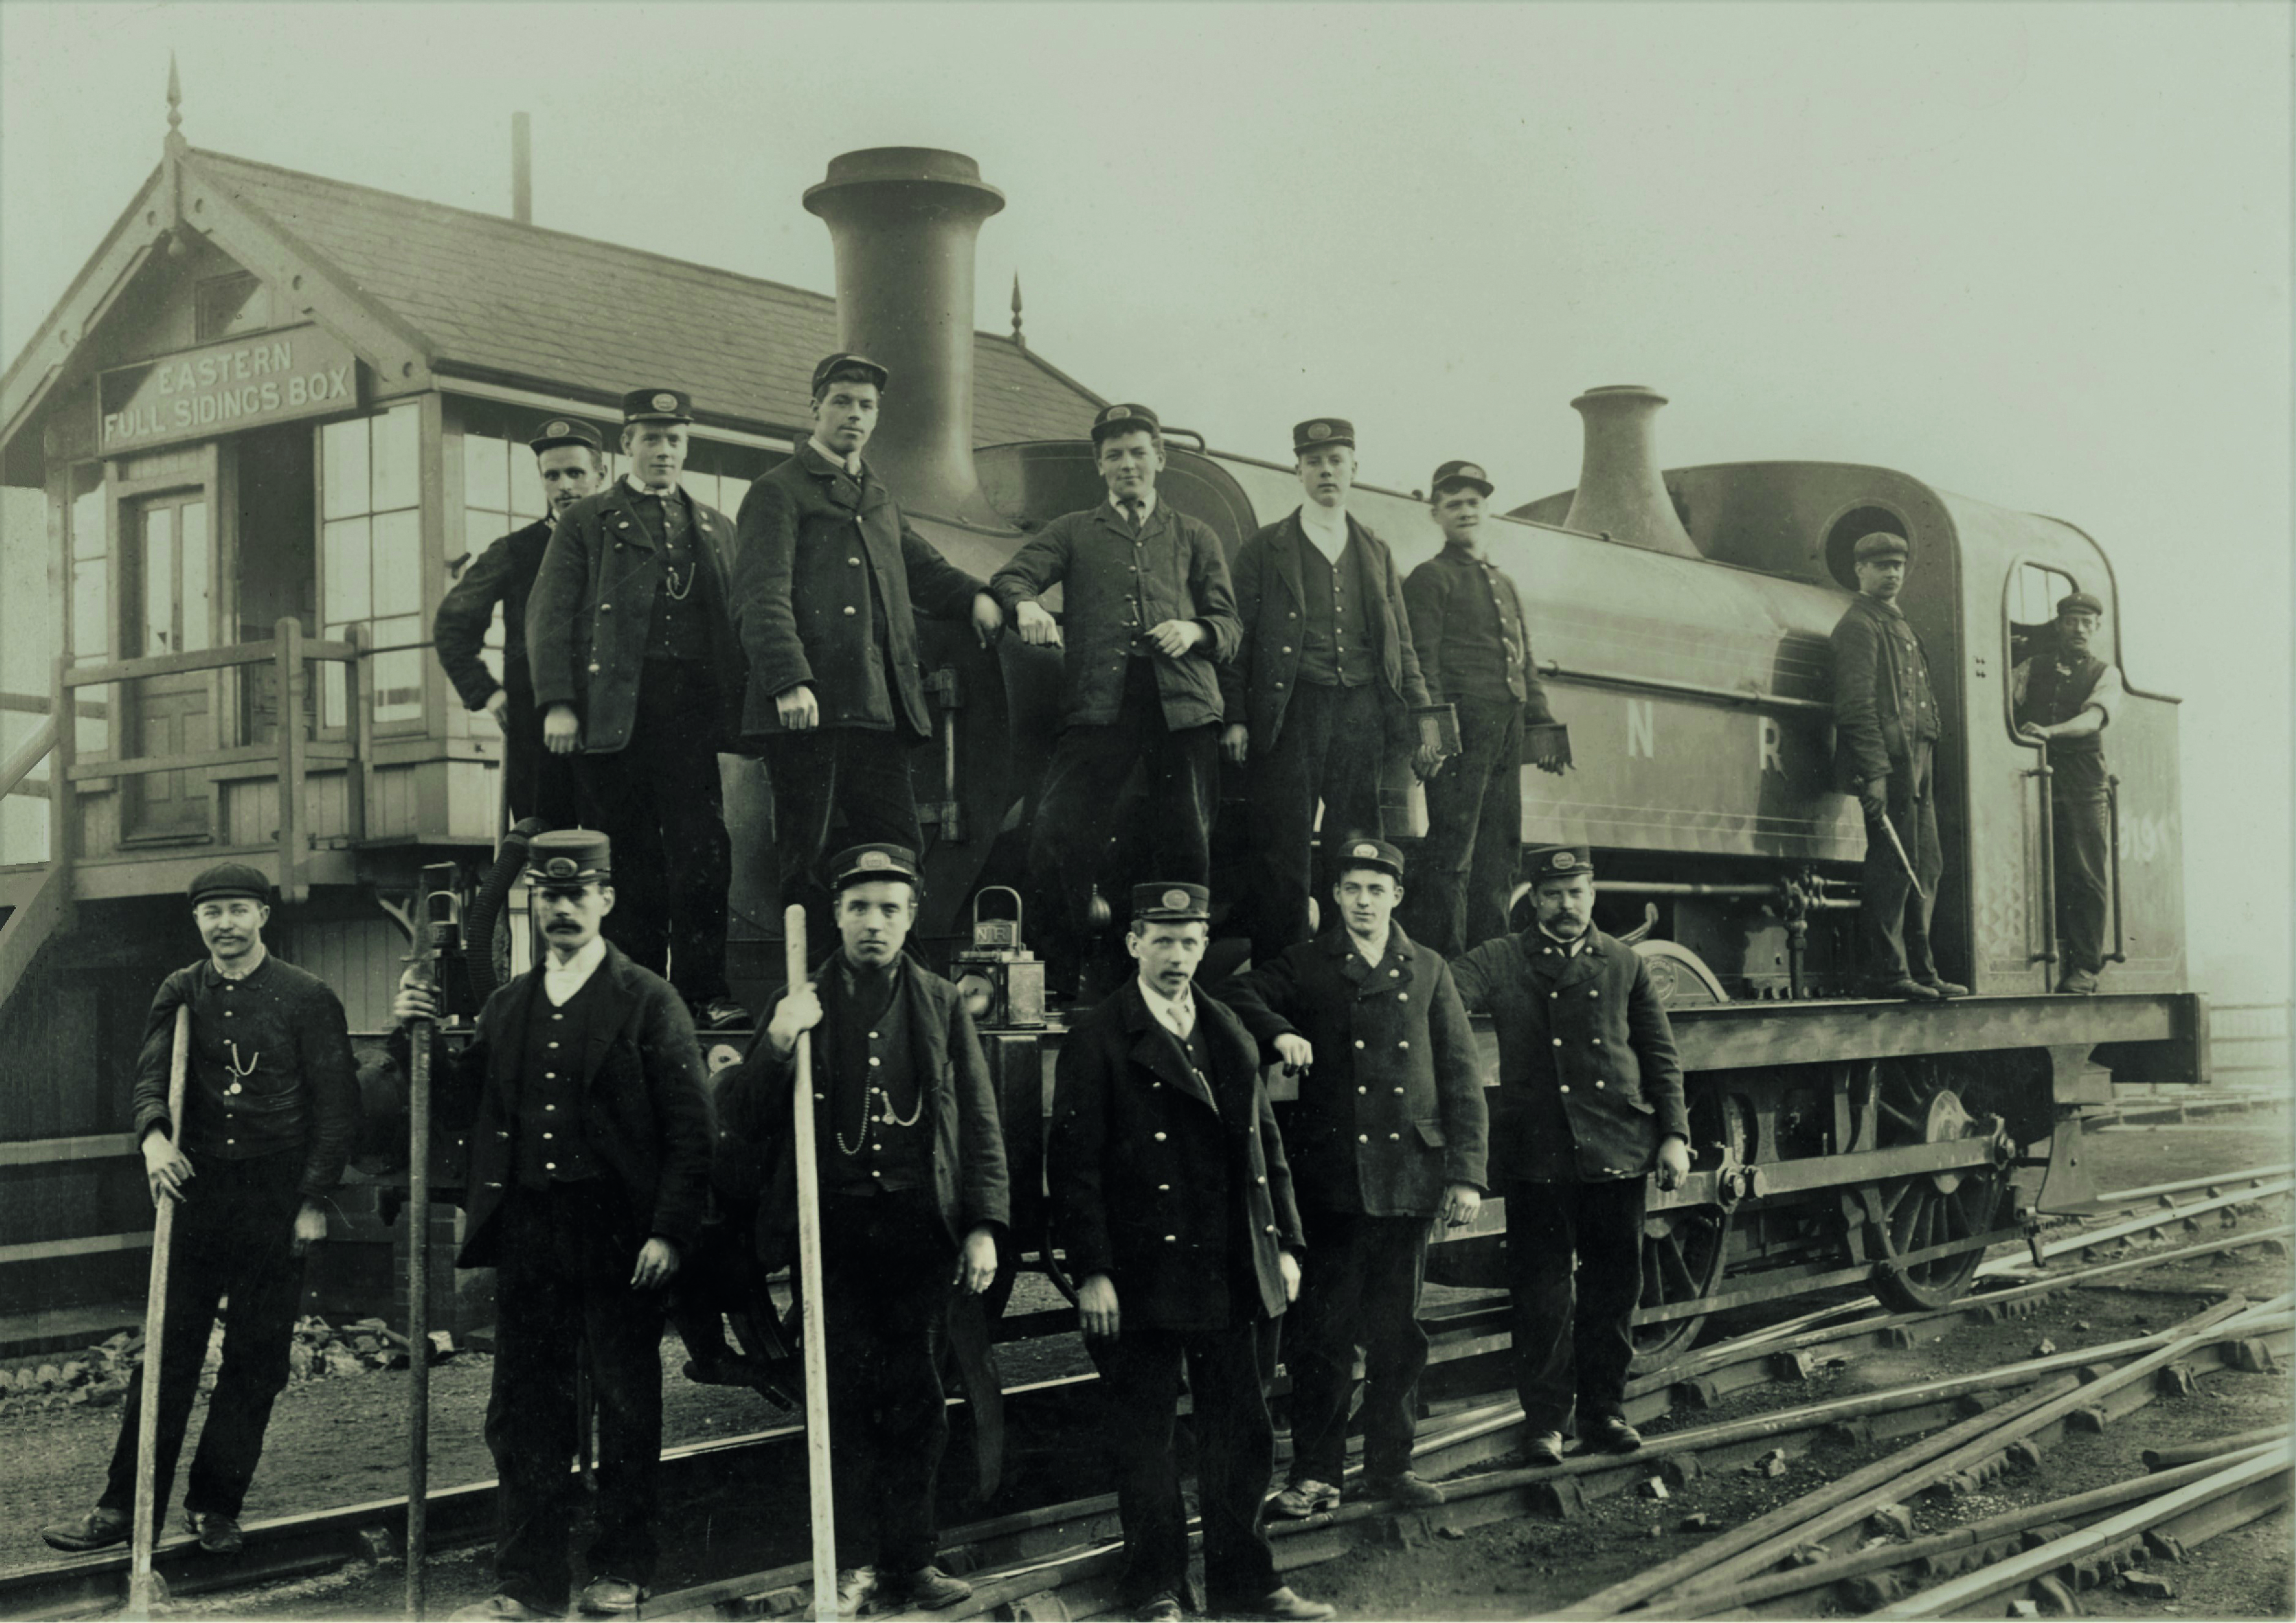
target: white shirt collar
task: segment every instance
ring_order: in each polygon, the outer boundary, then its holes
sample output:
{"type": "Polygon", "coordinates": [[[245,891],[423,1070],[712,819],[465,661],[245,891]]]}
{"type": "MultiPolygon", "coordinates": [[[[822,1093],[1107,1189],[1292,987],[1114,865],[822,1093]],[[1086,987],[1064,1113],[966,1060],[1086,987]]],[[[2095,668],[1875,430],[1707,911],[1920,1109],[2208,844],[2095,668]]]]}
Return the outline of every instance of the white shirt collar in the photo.
{"type": "Polygon", "coordinates": [[[1350,931],[1345,931],[1349,949],[1372,967],[1376,967],[1386,956],[1394,939],[1392,923],[1382,936],[1376,953],[1367,950],[1364,943],[1350,931]]]}
{"type": "Polygon", "coordinates": [[[1335,561],[1349,538],[1349,526],[1345,510],[1327,510],[1312,502],[1303,502],[1298,514],[1301,531],[1329,561],[1335,561]]]}
{"type": "Polygon", "coordinates": [[[553,1006],[562,1006],[578,992],[603,963],[606,954],[606,942],[601,935],[594,939],[562,965],[554,954],[545,958],[543,978],[544,990],[553,1006]]]}
{"type": "MultiPolygon", "coordinates": [[[[1155,493],[1152,488],[1144,496],[1134,498],[1141,504],[1141,521],[1144,524],[1156,512],[1157,501],[1155,493]]],[[[1121,521],[1125,515],[1118,499],[1112,494],[1108,499],[1108,504],[1121,521]]]]}
{"type": "Polygon", "coordinates": [[[622,478],[632,493],[637,496],[653,496],[666,497],[680,488],[675,481],[659,491],[645,485],[634,475],[626,473],[622,478]]]}
{"type": "Polygon", "coordinates": [[[840,468],[857,480],[862,476],[862,459],[857,453],[849,457],[842,455],[823,444],[816,436],[809,436],[808,443],[818,455],[833,466],[840,468]]]}
{"type": "Polygon", "coordinates": [[[1590,930],[1583,930],[1576,937],[1567,941],[1552,934],[1542,925],[1537,927],[1539,934],[1549,945],[1562,951],[1566,957],[1576,956],[1586,946],[1590,930]]]}
{"type": "Polygon", "coordinates": [[[1192,987],[1176,999],[1168,999],[1147,983],[1144,978],[1136,977],[1143,999],[1153,1017],[1164,1027],[1184,1041],[1191,1035],[1195,1022],[1196,1012],[1192,987]]]}

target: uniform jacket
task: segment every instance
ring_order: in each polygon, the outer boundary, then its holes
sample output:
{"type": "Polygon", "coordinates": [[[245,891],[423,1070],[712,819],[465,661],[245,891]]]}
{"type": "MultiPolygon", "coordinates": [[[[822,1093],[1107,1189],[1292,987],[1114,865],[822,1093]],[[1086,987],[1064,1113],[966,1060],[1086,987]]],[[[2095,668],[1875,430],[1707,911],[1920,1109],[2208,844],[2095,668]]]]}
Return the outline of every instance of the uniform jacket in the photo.
{"type": "Polygon", "coordinates": [[[1834,779],[1837,791],[1852,793],[1866,780],[1905,770],[1915,742],[1939,737],[1939,721],[1923,648],[1906,619],[1863,594],[1854,599],[1831,635],[1835,733],[1834,779]]]}
{"type": "Polygon", "coordinates": [[[543,518],[496,540],[473,561],[443,599],[433,620],[433,644],[440,662],[468,710],[480,709],[499,686],[530,686],[525,627],[528,601],[552,533],[551,521],[543,518]],[[504,629],[503,680],[499,684],[484,665],[480,652],[497,602],[502,605],[504,629]]]}
{"type": "Polygon", "coordinates": [[[1590,927],[1582,951],[1569,956],[1534,926],[1519,935],[1497,938],[1451,961],[1463,1003],[1491,1014],[1499,1048],[1500,1085],[1492,1102],[1491,1169],[1501,1184],[1527,1161],[1525,1135],[1540,1100],[1534,1090],[1556,1089],[1577,1144],[1578,1174],[1590,1181],[1644,1175],[1662,1134],[1689,1135],[1682,1077],[1670,1028],[1641,957],[1628,945],[1590,927]]]}
{"type": "Polygon", "coordinates": [[[1530,725],[1552,725],[1554,719],[1533,657],[1525,613],[1515,582],[1507,574],[1464,546],[1447,544],[1437,555],[1418,565],[1404,582],[1404,597],[1409,611],[1413,643],[1431,703],[1457,702],[1471,696],[1459,675],[1472,668],[1502,669],[1508,695],[1525,707],[1524,721],[1530,725]],[[1470,594],[1479,594],[1489,604],[1497,635],[1490,636],[1489,623],[1471,610],[1470,594]]]}
{"type": "Polygon", "coordinates": [[[1144,1328],[1202,1329],[1207,1267],[1225,1267],[1239,1252],[1232,1239],[1248,1240],[1262,1310],[1273,1317],[1285,1309],[1278,1249],[1305,1250],[1284,1149],[1259,1072],[1257,1045],[1233,1012],[1199,989],[1193,995],[1210,1054],[1208,1094],[1144,1002],[1136,978],[1073,1025],[1059,1053],[1047,1162],[1053,1232],[1077,1281],[1104,1271],[1115,1285],[1123,1323],[1144,1328]],[[1191,1199],[1189,1171],[1174,1152],[1185,1112],[1216,1112],[1229,1186],[1243,1188],[1249,1235],[1232,1236],[1234,1207],[1191,1199]]]}
{"type": "Polygon", "coordinates": [[[741,728],[750,737],[781,731],[775,698],[804,684],[814,686],[823,725],[897,728],[914,742],[931,735],[914,616],[964,620],[984,583],[950,563],[912,529],[889,491],[865,463],[859,482],[808,443],[752,484],[741,506],[733,578],[734,614],[750,670],[741,728]],[[883,690],[870,681],[873,618],[882,608],[890,660],[883,690]]]}
{"type": "MultiPolygon", "coordinates": [[[[935,1203],[953,1249],[971,1229],[986,1225],[997,1232],[1001,1250],[1009,1217],[1009,1183],[997,1100],[972,1021],[955,985],[905,957],[897,968],[906,979],[910,1055],[920,1070],[935,1203]]],[[[798,1227],[793,1119],[796,1056],[777,1054],[762,1022],[742,1064],[717,1078],[720,1160],[745,1159],[762,1168],[763,1200],[758,1217],[758,1250],[767,1270],[792,1261],[798,1227]]],[[[817,965],[812,978],[824,1004],[824,1019],[806,1038],[812,1045],[816,1110],[825,1108],[829,1029],[842,1014],[844,993],[832,957],[817,965]]],[[[750,1180],[720,1166],[720,1187],[737,1187],[750,1180]]],[[[784,988],[776,986],[760,1007],[769,1011],[779,1004],[784,988]]]]}
{"type": "MultiPolygon", "coordinates": [[[[1300,548],[1309,546],[1295,512],[1244,541],[1234,568],[1235,601],[1244,633],[1241,648],[1219,670],[1226,722],[1248,725],[1251,750],[1262,753],[1275,747],[1290,696],[1296,689],[1306,608],[1300,548]]],[[[1348,516],[1348,531],[1361,557],[1373,594],[1364,606],[1377,651],[1379,687],[1390,749],[1407,749],[1414,741],[1406,708],[1430,703],[1412,638],[1399,578],[1386,544],[1352,515],[1348,516]]]]}
{"type": "Polygon", "coordinates": [[[1486,1187],[1488,1114],[1473,1035],[1448,968],[1440,957],[1393,925],[1380,963],[1367,967],[1342,925],[1295,946],[1225,987],[1234,1012],[1272,1061],[1276,1037],[1297,1034],[1312,1044],[1315,1058],[1294,1102],[1276,1107],[1297,1195],[1302,1208],[1394,1216],[1432,1214],[1452,1183],[1486,1187]]]}
{"type": "MultiPolygon", "coordinates": [[[[622,1187],[631,1218],[640,1226],[632,1246],[647,1236],[660,1236],[687,1250],[696,1239],[707,1207],[711,1139],[702,1061],[686,1006],[668,983],[610,945],[588,989],[610,1000],[596,1014],[581,1062],[582,1128],[591,1152],[622,1187]]],[[[500,1266],[499,1236],[491,1225],[516,1174],[514,1135],[518,1121],[521,1065],[534,1001],[542,996],[543,969],[537,965],[489,996],[478,1018],[476,1038],[458,1054],[448,1056],[442,1041],[434,1061],[442,1125],[469,1144],[467,1238],[456,1262],[464,1268],[500,1266]]],[[[402,1029],[389,1045],[404,1066],[410,1040],[402,1029]]]]}
{"type": "Polygon", "coordinates": [[[1226,559],[1213,530],[1160,499],[1136,539],[1108,503],[1058,518],[1024,545],[991,579],[990,589],[1009,615],[1061,583],[1064,591],[1063,725],[1112,724],[1120,713],[1127,658],[1145,648],[1155,667],[1166,726],[1174,731],[1220,720],[1219,664],[1234,654],[1242,634],[1226,559]],[[1209,635],[1182,659],[1170,659],[1147,646],[1144,635],[1157,624],[1172,619],[1196,620],[1209,635]]]}
{"type": "MultiPolygon", "coordinates": [[[[581,718],[586,753],[617,753],[629,744],[654,602],[665,571],[651,530],[633,504],[627,480],[618,479],[609,489],[583,499],[567,511],[554,531],[528,604],[529,658],[537,708],[570,702],[581,718]]],[[[711,636],[704,656],[725,707],[720,734],[730,740],[744,686],[741,651],[727,605],[734,526],[723,513],[696,500],[691,501],[697,571],[693,589],[701,594],[711,636]]]]}

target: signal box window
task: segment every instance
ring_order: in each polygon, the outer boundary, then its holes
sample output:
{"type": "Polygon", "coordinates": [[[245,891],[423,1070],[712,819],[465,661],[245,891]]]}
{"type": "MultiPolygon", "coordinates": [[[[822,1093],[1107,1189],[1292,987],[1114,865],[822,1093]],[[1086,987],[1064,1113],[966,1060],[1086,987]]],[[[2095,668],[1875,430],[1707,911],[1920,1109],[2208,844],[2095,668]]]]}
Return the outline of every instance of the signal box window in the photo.
{"type": "MultiPolygon", "coordinates": [[[[321,430],[322,597],[324,637],[346,639],[354,626],[366,626],[375,648],[398,650],[372,656],[373,719],[378,725],[422,721],[425,628],[421,617],[422,578],[418,406],[410,401],[377,414],[326,424],[321,430]]],[[[344,667],[331,661],[321,666],[321,717],[324,726],[341,729],[348,721],[344,667]]]]}

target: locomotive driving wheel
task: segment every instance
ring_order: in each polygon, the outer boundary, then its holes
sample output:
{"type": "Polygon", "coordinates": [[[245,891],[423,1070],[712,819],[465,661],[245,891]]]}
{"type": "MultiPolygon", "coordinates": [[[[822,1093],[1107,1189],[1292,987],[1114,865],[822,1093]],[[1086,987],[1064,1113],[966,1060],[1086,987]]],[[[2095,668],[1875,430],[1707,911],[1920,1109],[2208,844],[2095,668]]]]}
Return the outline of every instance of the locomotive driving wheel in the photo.
{"type": "MultiPolygon", "coordinates": [[[[1876,1298],[1896,1312],[1923,1311],[1948,1305],[1965,1294],[1984,1257],[1981,1246],[1920,1259],[1919,1252],[1991,1234],[2007,1184],[2003,1168],[1982,1163],[1881,1181],[1862,1192],[1868,1252],[1877,1264],[1872,1282],[1876,1298]]],[[[2000,1134],[1999,1118],[1977,1113],[1986,1085],[1980,1080],[1964,1094],[1948,1085],[1949,1077],[1936,1060],[1882,1061],[1868,1072],[1877,1144],[1883,1149],[2000,1134]]]]}
{"type": "MultiPolygon", "coordinates": [[[[1683,1207],[1652,1213],[1645,1217],[1642,1250],[1642,1290],[1637,1307],[1644,1310],[1677,1307],[1711,1296],[1725,1273],[1732,1214],[1723,1209],[1683,1207]]],[[[1634,1325],[1635,1368],[1644,1372],[1662,1367],[1692,1345],[1707,1316],[1701,1312],[1634,1325]]]]}

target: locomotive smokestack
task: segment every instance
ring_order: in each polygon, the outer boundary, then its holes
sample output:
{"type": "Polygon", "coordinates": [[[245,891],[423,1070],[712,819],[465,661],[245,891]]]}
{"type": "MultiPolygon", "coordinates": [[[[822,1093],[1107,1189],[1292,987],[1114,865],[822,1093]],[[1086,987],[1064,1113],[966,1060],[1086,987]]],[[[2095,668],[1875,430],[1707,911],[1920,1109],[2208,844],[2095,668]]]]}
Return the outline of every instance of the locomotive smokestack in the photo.
{"type": "Polygon", "coordinates": [[[1677,515],[1661,479],[1654,448],[1653,418],[1668,398],[1645,387],[1630,385],[1592,388],[1570,402],[1585,420],[1585,439],[1581,476],[1564,523],[1567,528],[1600,533],[1644,548],[1689,557],[1703,556],[1677,515]]]}
{"type": "Polygon", "coordinates": [[[829,225],[835,251],[840,348],[867,355],[890,370],[885,412],[867,453],[906,508],[942,517],[1002,525],[979,488],[972,455],[974,392],[974,248],[980,223],[1004,208],[1004,194],[980,180],[975,160],[958,153],[933,149],[891,147],[851,152],[831,160],[825,181],[807,190],[803,201],[829,225]]]}

